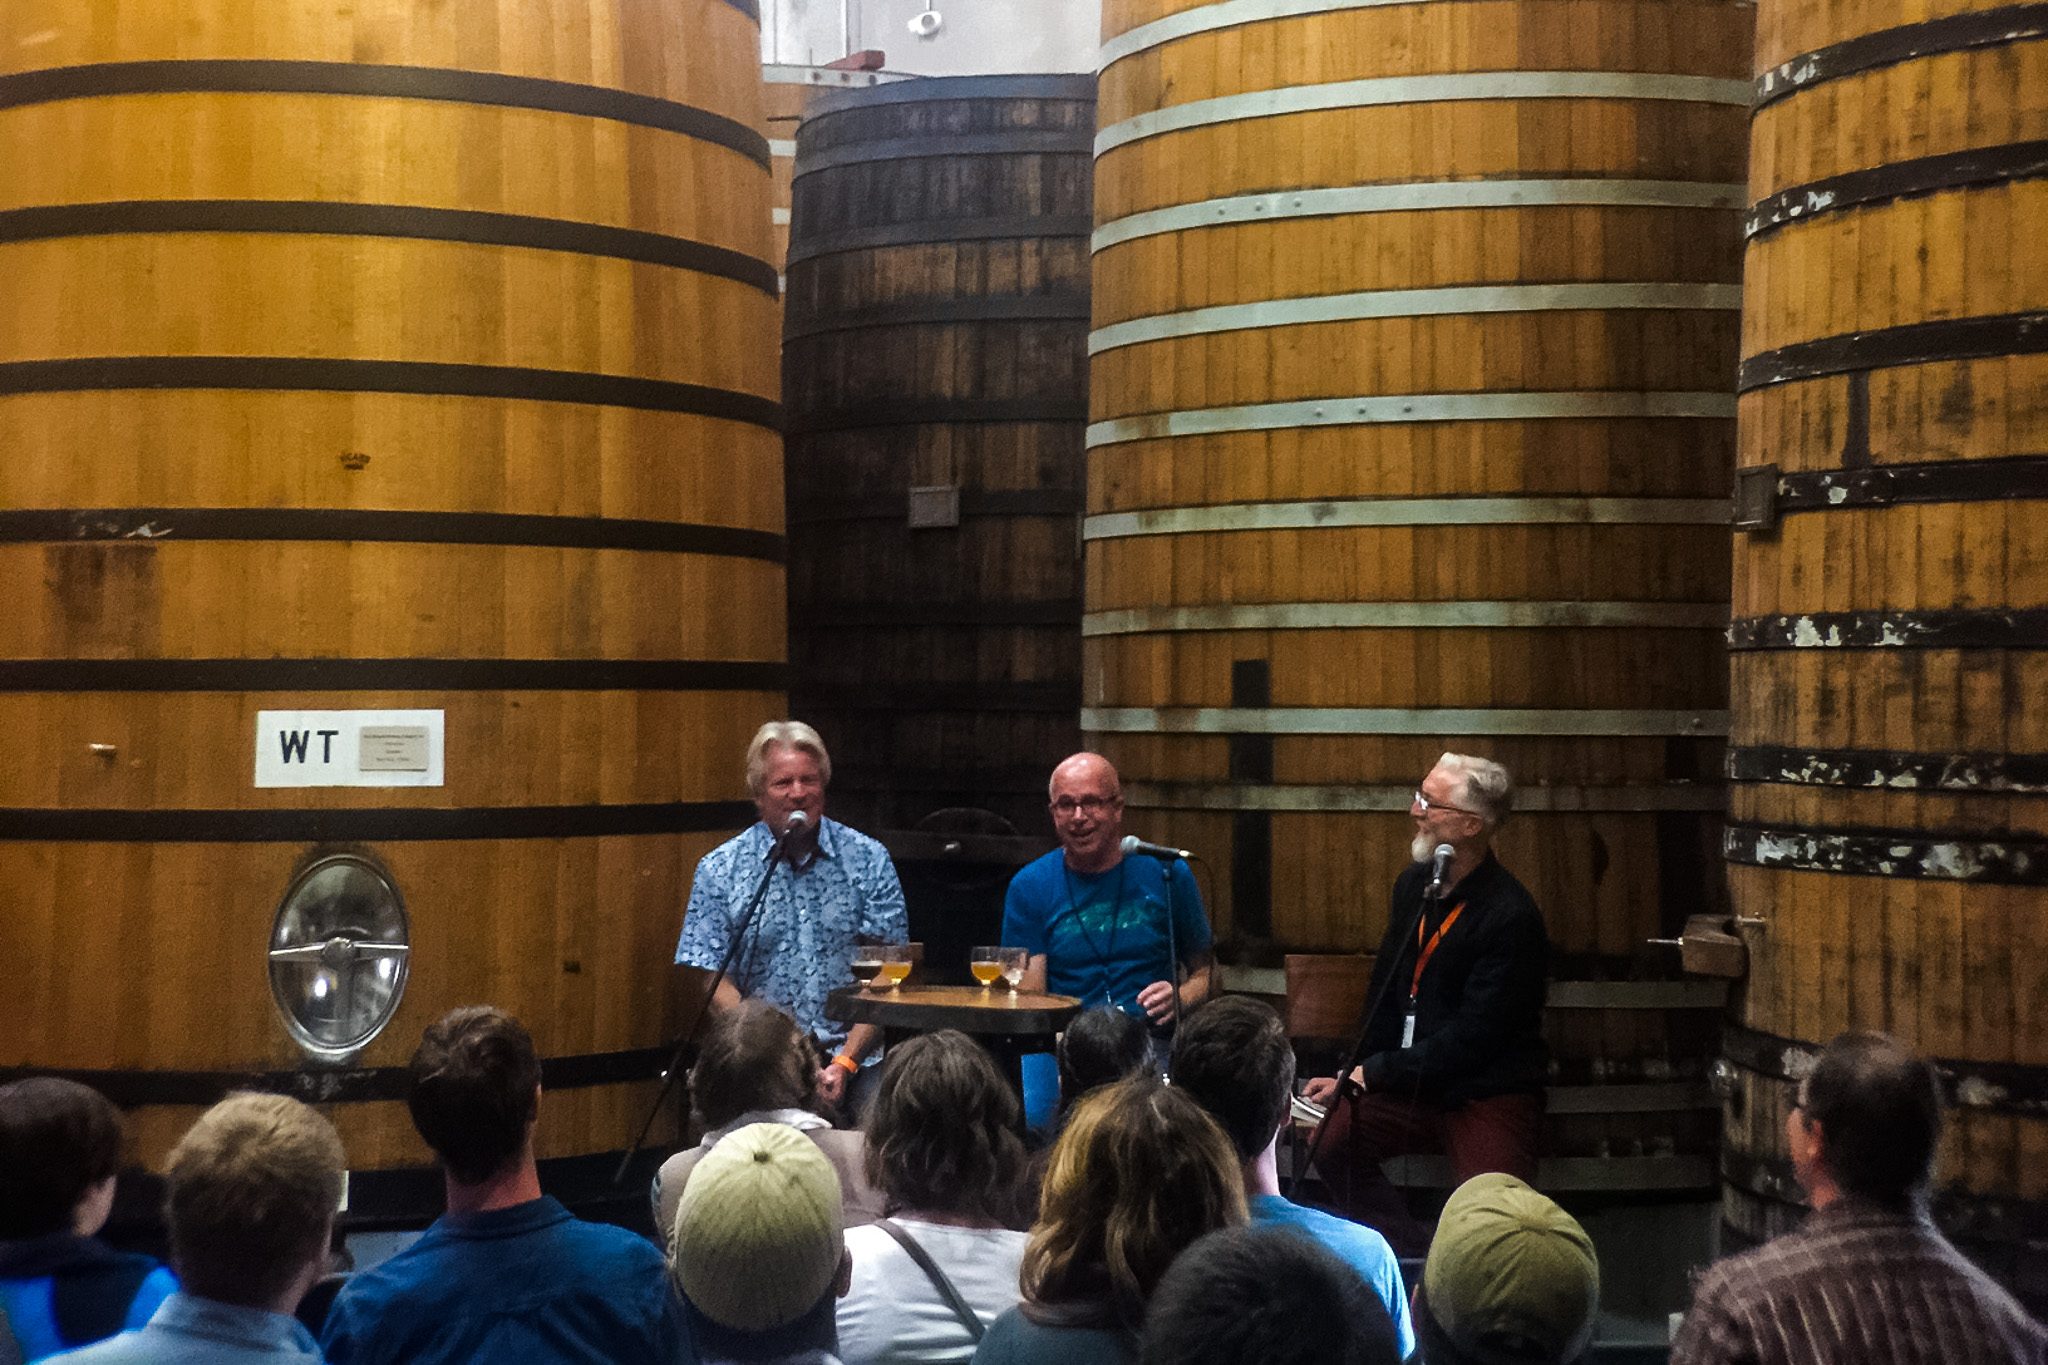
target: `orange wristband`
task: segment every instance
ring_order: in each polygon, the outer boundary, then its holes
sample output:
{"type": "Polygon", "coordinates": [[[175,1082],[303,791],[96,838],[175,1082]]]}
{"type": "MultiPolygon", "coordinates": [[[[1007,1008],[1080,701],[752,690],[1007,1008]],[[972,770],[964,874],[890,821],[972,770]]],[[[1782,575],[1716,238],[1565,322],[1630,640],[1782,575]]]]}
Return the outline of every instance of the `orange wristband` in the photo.
{"type": "Polygon", "coordinates": [[[845,1054],[839,1054],[834,1056],[829,1064],[844,1069],[850,1076],[857,1075],[860,1069],[860,1064],[845,1054]]]}

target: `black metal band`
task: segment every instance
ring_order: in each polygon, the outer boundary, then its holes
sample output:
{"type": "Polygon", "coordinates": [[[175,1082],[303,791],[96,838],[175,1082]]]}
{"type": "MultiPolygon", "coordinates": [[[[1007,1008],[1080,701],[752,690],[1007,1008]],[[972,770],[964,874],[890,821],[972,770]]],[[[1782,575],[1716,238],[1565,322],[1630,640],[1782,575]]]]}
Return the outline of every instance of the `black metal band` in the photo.
{"type": "MultiPolygon", "coordinates": [[[[800,141],[792,179],[847,166],[929,159],[947,159],[992,156],[1063,155],[1091,158],[1094,131],[1091,125],[1070,130],[1005,132],[962,135],[924,135],[849,142],[841,145],[819,148],[810,140],[800,141]]],[[[807,126],[816,119],[815,113],[806,119],[807,126]]]]}
{"type": "Polygon", "coordinates": [[[700,660],[353,658],[70,659],[0,660],[0,692],[82,692],[451,691],[782,691],[787,685],[787,666],[780,663],[700,660]]]}
{"type": "Polygon", "coordinates": [[[1778,515],[1841,508],[2048,499],[2048,454],[2027,454],[1992,459],[1942,461],[1785,473],[1777,475],[1775,509],[1778,515]]]}
{"type": "MultiPolygon", "coordinates": [[[[899,712],[964,711],[991,714],[1008,712],[1079,713],[1082,692],[1078,679],[1053,682],[932,683],[910,681],[902,684],[830,686],[808,691],[800,686],[792,693],[792,709],[804,714],[829,714],[836,711],[899,712]]],[[[905,790],[917,790],[908,775],[892,770],[892,781],[905,790]]],[[[962,782],[964,774],[949,769],[939,784],[962,782]]],[[[1037,785],[1042,788],[1045,776],[1041,771],[1037,785]]],[[[844,770],[835,766],[835,780],[844,770]]]]}
{"type": "Polygon", "coordinates": [[[756,395],[686,383],[607,374],[504,366],[406,361],[250,356],[127,356],[0,363],[0,394],[148,389],[296,390],[330,392],[372,392],[574,403],[694,414],[779,429],[780,406],[756,395]]]}
{"type": "Polygon", "coordinates": [[[411,807],[340,809],[98,809],[24,808],[0,809],[0,839],[49,842],[364,843],[465,840],[568,839],[682,834],[742,829],[756,818],[751,802],[730,801],[447,809],[411,807]]]}
{"type": "Polygon", "coordinates": [[[2036,354],[2048,351],[2048,312],[2038,311],[1930,322],[1843,334],[1795,344],[1752,356],[1740,362],[1738,392],[1747,392],[1777,384],[1865,370],[1969,359],[2036,354]]]}
{"type": "Polygon", "coordinates": [[[2028,3],[1972,12],[1872,32],[1794,57],[1756,78],[1752,113],[1791,95],[1840,78],[1918,58],[2030,40],[2048,34],[2048,4],[2028,3]]]}
{"type": "Polygon", "coordinates": [[[2023,608],[1791,613],[1735,619],[1728,629],[1729,648],[1735,651],[1806,649],[1990,649],[2025,650],[2048,648],[2048,607],[2023,608]]]}
{"type": "Polygon", "coordinates": [[[1053,423],[1086,424],[1087,412],[1086,400],[1063,400],[1047,398],[1014,399],[880,400],[851,406],[790,414],[786,430],[790,436],[887,427],[981,423],[1053,423]]]}
{"type": "MultiPolygon", "coordinates": [[[[1931,1057],[1930,1061],[1941,1077],[1948,1102],[1956,1107],[1993,1113],[2031,1117],[2048,1117],[2048,1067],[1931,1057]]],[[[1791,1039],[1730,1022],[1723,1025],[1721,1051],[1726,1060],[1765,1079],[1791,1084],[1806,1076],[1824,1048],[1822,1043],[1791,1039]]]]}
{"type": "Polygon", "coordinates": [[[1811,871],[1843,875],[1938,880],[2005,885],[2048,886],[2048,837],[2015,835],[1993,840],[1950,839],[1921,830],[1776,828],[1732,823],[1724,831],[1724,856],[1729,862],[1769,869],[1811,871]]]}
{"type": "Polygon", "coordinates": [[[1008,100],[1077,101],[1095,103],[1096,77],[1082,74],[1014,74],[985,76],[928,77],[831,92],[808,105],[804,117],[809,121],[840,112],[884,106],[977,100],[985,101],[1008,100]]]}
{"type": "MultiPolygon", "coordinates": [[[[1944,1187],[1931,1193],[1928,1211],[1946,1236],[1968,1249],[1987,1243],[2000,1247],[2048,1238],[2048,1201],[2034,1201],[1998,1194],[1984,1194],[1944,1187]]],[[[1744,1194],[1785,1205],[1802,1205],[1806,1203],[1789,1158],[1742,1154],[1724,1146],[1719,1164],[1721,1179],[1744,1194]]]]}
{"type": "Polygon", "coordinates": [[[517,108],[606,119],[678,134],[740,152],[766,170],[772,165],[765,136],[735,120],[694,106],[614,88],[473,70],[397,65],[319,61],[218,59],[111,62],[24,72],[0,77],[0,108],[95,97],[141,94],[248,93],[363,96],[438,101],[517,108]]]}
{"type": "Polygon", "coordinates": [[[1082,615],[1082,602],[1070,599],[1059,601],[982,601],[950,602],[918,601],[791,604],[791,626],[803,628],[957,626],[1048,626],[1077,628],[1082,615]]]}
{"type": "Polygon", "coordinates": [[[784,343],[814,336],[876,328],[918,325],[1048,321],[1074,324],[1076,343],[1081,341],[1091,314],[1087,297],[1069,294],[924,300],[882,307],[817,314],[801,313],[793,307],[788,310],[784,334],[784,343]]]}
{"type": "Polygon", "coordinates": [[[250,200],[155,200],[59,205],[0,211],[0,242],[117,234],[207,232],[387,237],[521,248],[622,259],[677,268],[731,279],[778,298],[776,267],[740,252],[689,239],[586,222],[512,214],[388,204],[250,200]]]}
{"type": "Polygon", "coordinates": [[[338,508],[154,508],[0,510],[0,542],[318,541],[419,543],[641,551],[724,556],[780,563],[786,559],[786,538],[773,532],[743,528],[639,519],[469,512],[380,511],[338,508]]]}
{"type": "Polygon", "coordinates": [[[1965,150],[1890,163],[1788,188],[1754,204],[1745,218],[1745,235],[1752,242],[1794,222],[1804,222],[1827,213],[1876,205],[1952,190],[2033,180],[2048,174],[2048,139],[1965,150]]]}
{"type": "MultiPolygon", "coordinates": [[[[1077,516],[1083,511],[1083,496],[1080,490],[1051,487],[1023,489],[961,489],[960,512],[962,517],[1077,516]]],[[[907,490],[891,494],[853,495],[838,500],[808,499],[791,503],[787,512],[791,526],[880,520],[900,522],[906,519],[907,490]]]]}
{"type": "Polygon", "coordinates": [[[826,255],[899,246],[923,246],[974,241],[1009,240],[1088,239],[1093,229],[1092,219],[1084,215],[1027,215],[948,220],[919,219],[911,222],[866,226],[828,234],[792,236],[786,268],[826,255]]]}
{"type": "MultiPolygon", "coordinates": [[[[324,1104],[404,1101],[408,1092],[410,1068],[394,1066],[341,1069],[309,1067],[295,1070],[229,1071],[0,1067],[0,1084],[33,1076],[52,1076],[89,1086],[123,1109],[160,1105],[209,1106],[237,1089],[288,1095],[309,1104],[324,1104]]],[[[552,1091],[659,1079],[672,1053],[667,1047],[542,1058],[542,1087],[552,1091]]]]}
{"type": "Polygon", "coordinates": [[[1944,753],[1862,749],[1813,750],[1781,746],[1735,746],[1727,751],[1727,775],[1736,782],[1827,786],[1888,791],[1954,792],[1961,794],[2048,794],[2048,754],[1944,753]]]}

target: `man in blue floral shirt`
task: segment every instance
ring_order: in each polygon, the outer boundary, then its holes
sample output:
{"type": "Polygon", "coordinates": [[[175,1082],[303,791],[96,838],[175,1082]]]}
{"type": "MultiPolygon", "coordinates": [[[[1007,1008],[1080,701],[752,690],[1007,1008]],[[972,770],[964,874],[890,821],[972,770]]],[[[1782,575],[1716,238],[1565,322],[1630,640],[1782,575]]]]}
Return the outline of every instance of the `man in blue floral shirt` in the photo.
{"type": "Polygon", "coordinates": [[[716,971],[781,831],[789,828],[793,813],[802,812],[805,821],[787,840],[785,865],[774,869],[767,895],[712,1002],[713,1011],[733,1007],[743,998],[757,998],[788,1012],[818,1043],[826,1061],[819,1073],[819,1095],[837,1106],[880,1042],[879,1029],[869,1025],[846,1026],[824,1015],[827,993],[853,981],[851,966],[856,943],[904,942],[909,937],[903,892],[887,852],[877,841],[824,816],[825,791],[830,779],[830,758],[816,730],[799,722],[777,721],[763,725],[748,747],[747,778],[760,821],[703,857],[696,870],[675,961],[706,973],[716,971]]]}

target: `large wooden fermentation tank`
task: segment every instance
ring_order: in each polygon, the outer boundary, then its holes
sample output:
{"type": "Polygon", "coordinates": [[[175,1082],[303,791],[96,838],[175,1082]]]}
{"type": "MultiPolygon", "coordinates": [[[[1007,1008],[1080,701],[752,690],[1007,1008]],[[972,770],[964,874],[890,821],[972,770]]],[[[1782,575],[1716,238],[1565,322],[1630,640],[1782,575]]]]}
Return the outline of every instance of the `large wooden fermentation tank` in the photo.
{"type": "Polygon", "coordinates": [[[694,859],[749,818],[739,756],[784,687],[782,490],[758,29],[751,3],[603,0],[130,5],[107,0],[20,0],[0,10],[0,422],[0,962],[0,1068],[65,1071],[132,1107],[141,1160],[153,1165],[193,1115],[230,1085],[255,1083],[330,1103],[350,1155],[354,1218],[430,1216],[439,1195],[402,1105],[403,1067],[425,1024],[455,1004],[494,1002],[523,1019],[547,1057],[540,1155],[555,1189],[572,1191],[629,1141],[663,1058],[672,948],[694,859]],[[316,1057],[289,1033],[268,981],[321,1002],[353,998],[402,964],[405,993],[387,1027],[365,1046],[315,1029],[316,1057]],[[350,888],[273,928],[289,885],[317,898],[340,857],[350,888]],[[274,713],[406,712],[356,750],[356,718],[274,713]],[[402,913],[347,899],[376,883],[402,913]]]}
{"type": "Polygon", "coordinates": [[[1979,4],[1814,6],[1760,3],[1745,293],[1734,594],[1729,872],[1734,908],[1746,918],[1750,971],[1728,1045],[1724,1212],[1732,1239],[1754,1241],[1790,1226],[1803,1211],[1783,1143],[1791,1094],[1820,1046],[1843,1029],[1885,1030],[1940,1063],[1955,1101],[1937,1175],[1936,1216],[1960,1244],[2041,1311],[2048,1307],[2048,960],[2038,946],[2048,859],[2048,537],[2048,258],[2039,245],[2048,228],[2048,28],[2033,11],[1979,4]]]}
{"type": "MultiPolygon", "coordinates": [[[[910,78],[904,73],[844,66],[817,66],[771,63],[764,66],[765,89],[762,129],[770,150],[772,186],[771,221],[773,250],[770,258],[780,273],[788,258],[796,149],[796,130],[804,111],[822,95],[844,90],[862,89],[910,78]]],[[[879,60],[881,53],[861,54],[879,60]]]]}
{"type": "Polygon", "coordinates": [[[1122,769],[1132,826],[1208,855],[1221,935],[1241,946],[1369,947],[1384,932],[1388,886],[1408,858],[1410,793],[1445,749],[1503,760],[1522,788],[1500,850],[1545,909],[1563,977],[1617,974],[1648,937],[1713,904],[1725,710],[1727,491],[1732,466],[1739,232],[1751,9],[1725,0],[1604,0],[1473,4],[1108,0],[1100,81],[1083,729],[1122,769]]]}
{"type": "Polygon", "coordinates": [[[1078,745],[1081,467],[1085,415],[1092,78],[1039,75],[927,79],[828,96],[813,105],[799,132],[785,327],[784,374],[788,405],[792,710],[823,730],[834,754],[833,812],[914,857],[933,850],[898,836],[918,830],[1049,841],[1043,784],[1052,766],[1078,745]]]}

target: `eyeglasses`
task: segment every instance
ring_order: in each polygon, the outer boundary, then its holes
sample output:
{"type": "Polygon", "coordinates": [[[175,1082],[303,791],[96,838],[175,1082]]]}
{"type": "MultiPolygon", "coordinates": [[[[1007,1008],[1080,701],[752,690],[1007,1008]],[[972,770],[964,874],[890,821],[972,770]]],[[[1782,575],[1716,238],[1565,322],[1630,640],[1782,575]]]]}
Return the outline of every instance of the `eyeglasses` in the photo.
{"type": "Polygon", "coordinates": [[[1092,796],[1080,797],[1061,797],[1049,803],[1054,813],[1060,816],[1070,816],[1080,812],[1092,816],[1121,803],[1120,797],[1107,798],[1092,796]]]}
{"type": "Polygon", "coordinates": [[[1448,803],[1432,801],[1418,788],[1413,794],[1413,805],[1425,814],[1434,809],[1478,816],[1479,813],[1463,807],[1459,807],[1448,803]]]}

